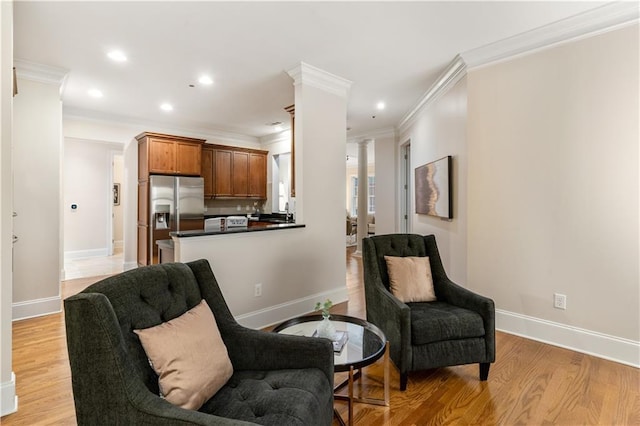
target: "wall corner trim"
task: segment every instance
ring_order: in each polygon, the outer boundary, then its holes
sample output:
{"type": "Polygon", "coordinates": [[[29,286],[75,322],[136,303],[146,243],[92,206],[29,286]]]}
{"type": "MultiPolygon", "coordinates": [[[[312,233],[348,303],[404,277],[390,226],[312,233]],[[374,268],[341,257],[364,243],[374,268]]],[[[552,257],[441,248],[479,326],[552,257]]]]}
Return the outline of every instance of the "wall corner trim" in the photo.
{"type": "Polygon", "coordinates": [[[0,416],[4,416],[16,412],[18,408],[18,398],[15,391],[16,378],[15,374],[11,371],[11,378],[9,381],[0,383],[0,416]]]}
{"type": "Polygon", "coordinates": [[[640,369],[640,342],[601,333],[572,326],[503,310],[496,309],[496,330],[564,348],[635,367],[640,369]]]}
{"type": "Polygon", "coordinates": [[[467,66],[461,55],[457,55],[448,65],[422,97],[419,101],[401,120],[398,125],[399,133],[403,133],[413,120],[421,109],[432,102],[445,92],[462,78],[466,75],[467,66]]]}
{"type": "Polygon", "coordinates": [[[612,2],[588,11],[549,24],[460,54],[469,68],[475,67],[505,59],[559,43],[612,30],[638,21],[640,13],[640,7],[638,2],[623,2],[612,2]]]}
{"type": "Polygon", "coordinates": [[[334,94],[346,98],[352,83],[351,81],[335,75],[323,70],[310,65],[304,62],[300,62],[298,66],[292,68],[286,71],[293,79],[295,85],[305,84],[334,94]]]}

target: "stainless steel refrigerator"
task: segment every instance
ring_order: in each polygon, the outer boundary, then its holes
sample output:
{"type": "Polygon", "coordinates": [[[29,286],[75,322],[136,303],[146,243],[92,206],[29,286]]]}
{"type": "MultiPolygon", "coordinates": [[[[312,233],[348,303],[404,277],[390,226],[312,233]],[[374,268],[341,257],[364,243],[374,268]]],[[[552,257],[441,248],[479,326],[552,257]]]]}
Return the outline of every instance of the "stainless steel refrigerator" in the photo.
{"type": "Polygon", "coordinates": [[[169,233],[183,231],[204,229],[204,178],[194,177],[151,175],[150,180],[150,187],[149,192],[150,200],[149,253],[152,253],[151,264],[158,264],[158,249],[156,241],[170,238],[169,233]]]}

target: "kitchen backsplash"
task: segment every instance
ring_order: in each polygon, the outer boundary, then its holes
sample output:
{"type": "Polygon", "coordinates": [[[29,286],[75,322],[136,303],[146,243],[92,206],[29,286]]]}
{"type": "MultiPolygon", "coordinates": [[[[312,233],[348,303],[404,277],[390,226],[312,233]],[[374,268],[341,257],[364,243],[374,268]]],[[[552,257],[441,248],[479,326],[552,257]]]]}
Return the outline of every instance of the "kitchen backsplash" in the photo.
{"type": "Polygon", "coordinates": [[[261,200],[246,200],[242,199],[234,200],[229,199],[225,200],[217,199],[205,199],[205,207],[206,209],[205,214],[214,215],[243,215],[253,213],[258,208],[260,212],[266,213],[264,209],[266,203],[261,200]]]}

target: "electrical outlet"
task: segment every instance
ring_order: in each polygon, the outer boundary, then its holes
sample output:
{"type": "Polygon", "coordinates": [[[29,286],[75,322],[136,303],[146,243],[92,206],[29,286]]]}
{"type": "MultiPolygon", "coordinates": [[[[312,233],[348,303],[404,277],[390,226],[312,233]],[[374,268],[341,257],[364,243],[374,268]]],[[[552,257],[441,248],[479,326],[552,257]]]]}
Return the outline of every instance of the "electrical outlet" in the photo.
{"type": "Polygon", "coordinates": [[[242,206],[238,205],[237,204],[236,209],[238,212],[241,211],[241,207],[242,206]]]}
{"type": "Polygon", "coordinates": [[[566,299],[566,295],[555,293],[554,294],[554,308],[565,310],[566,310],[567,303],[566,299]]]}
{"type": "Polygon", "coordinates": [[[262,295],[262,283],[256,283],[254,287],[254,297],[261,297],[262,295]]]}

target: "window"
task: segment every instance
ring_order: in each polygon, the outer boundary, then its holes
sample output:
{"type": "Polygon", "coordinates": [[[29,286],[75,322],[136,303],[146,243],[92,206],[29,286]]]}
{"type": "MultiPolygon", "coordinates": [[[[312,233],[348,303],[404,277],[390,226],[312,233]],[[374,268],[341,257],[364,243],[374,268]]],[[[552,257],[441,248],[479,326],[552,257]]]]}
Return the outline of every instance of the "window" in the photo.
{"type": "Polygon", "coordinates": [[[290,182],[290,153],[285,153],[273,156],[272,180],[273,184],[272,193],[273,197],[272,212],[282,212],[286,211],[286,207],[290,200],[289,196],[290,182]]]}
{"type": "MultiPolygon", "coordinates": [[[[375,176],[368,176],[368,214],[375,214],[375,176]]],[[[357,216],[358,194],[358,177],[352,177],[352,190],[351,213],[352,216],[357,216]]]]}

